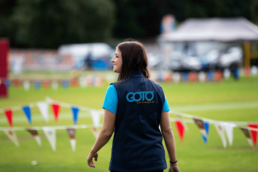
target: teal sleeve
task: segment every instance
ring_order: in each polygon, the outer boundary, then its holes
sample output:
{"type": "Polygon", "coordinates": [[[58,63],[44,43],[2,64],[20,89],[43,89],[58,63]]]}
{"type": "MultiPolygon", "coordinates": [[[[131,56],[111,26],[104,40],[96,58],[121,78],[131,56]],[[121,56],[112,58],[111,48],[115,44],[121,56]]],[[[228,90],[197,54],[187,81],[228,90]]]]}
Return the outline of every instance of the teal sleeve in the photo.
{"type": "Polygon", "coordinates": [[[165,95],[164,94],[165,98],[165,101],[163,107],[162,112],[166,112],[170,111],[170,109],[165,95]]]}
{"type": "Polygon", "coordinates": [[[114,85],[110,85],[107,89],[104,101],[102,107],[104,109],[106,109],[115,114],[116,114],[117,110],[118,101],[117,97],[117,93],[115,88],[114,85]]]}

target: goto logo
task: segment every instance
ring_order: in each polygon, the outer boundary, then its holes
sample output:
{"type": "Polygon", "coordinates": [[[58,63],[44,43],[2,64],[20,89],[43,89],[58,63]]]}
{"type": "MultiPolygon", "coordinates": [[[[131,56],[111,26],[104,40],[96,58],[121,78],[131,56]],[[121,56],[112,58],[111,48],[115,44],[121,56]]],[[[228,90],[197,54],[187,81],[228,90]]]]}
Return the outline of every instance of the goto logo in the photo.
{"type": "Polygon", "coordinates": [[[132,93],[134,92],[129,92],[126,97],[126,99],[130,102],[135,102],[133,101],[137,102],[142,100],[143,101],[147,100],[148,101],[152,101],[154,97],[154,91],[141,91],[143,92],[138,92],[132,93]],[[138,97],[136,100],[135,95],[139,95],[139,99],[138,97]],[[148,95],[151,95],[151,98],[148,98],[148,95]]]}

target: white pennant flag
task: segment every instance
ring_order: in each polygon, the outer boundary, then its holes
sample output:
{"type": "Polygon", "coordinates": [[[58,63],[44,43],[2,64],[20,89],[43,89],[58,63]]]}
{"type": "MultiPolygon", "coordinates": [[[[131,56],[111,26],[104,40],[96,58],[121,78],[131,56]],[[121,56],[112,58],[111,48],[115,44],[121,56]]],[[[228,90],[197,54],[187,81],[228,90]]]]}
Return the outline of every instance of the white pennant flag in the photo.
{"type": "Polygon", "coordinates": [[[47,102],[38,102],[37,105],[42,115],[46,122],[49,122],[49,117],[48,108],[49,106],[47,102]]]}
{"type": "Polygon", "coordinates": [[[19,145],[17,137],[13,129],[5,129],[4,131],[5,133],[12,142],[18,147],[19,145]]]}
{"type": "Polygon", "coordinates": [[[98,128],[97,127],[94,127],[90,128],[96,139],[97,139],[98,136],[100,132],[98,128]]]}
{"type": "Polygon", "coordinates": [[[53,81],[51,85],[53,90],[57,90],[58,88],[58,83],[55,81],[53,81]]]}
{"type": "Polygon", "coordinates": [[[29,80],[28,82],[27,80],[23,82],[24,89],[27,91],[30,89],[30,85],[29,80]]]}
{"type": "Polygon", "coordinates": [[[225,135],[223,126],[219,123],[214,123],[214,127],[215,127],[222,141],[224,149],[225,147],[226,149],[227,144],[225,135]]]}
{"type": "Polygon", "coordinates": [[[233,129],[236,125],[232,123],[222,122],[224,123],[222,123],[225,129],[226,133],[229,143],[230,147],[232,145],[233,141],[233,129]]]}
{"type": "Polygon", "coordinates": [[[79,82],[81,87],[83,88],[87,87],[87,85],[86,78],[84,77],[80,77],[79,82]]]}
{"type": "Polygon", "coordinates": [[[100,125],[100,118],[101,114],[97,111],[96,110],[92,110],[90,111],[93,123],[94,126],[97,127],[100,125]]]}
{"type": "Polygon", "coordinates": [[[54,152],[56,149],[56,132],[54,128],[48,127],[44,127],[42,128],[51,146],[54,152]]]}
{"type": "Polygon", "coordinates": [[[172,78],[172,79],[174,83],[178,83],[180,80],[180,74],[178,73],[173,73],[172,78]]]}
{"type": "Polygon", "coordinates": [[[200,72],[198,75],[198,78],[201,83],[205,82],[206,78],[206,76],[204,72],[200,72]]]}

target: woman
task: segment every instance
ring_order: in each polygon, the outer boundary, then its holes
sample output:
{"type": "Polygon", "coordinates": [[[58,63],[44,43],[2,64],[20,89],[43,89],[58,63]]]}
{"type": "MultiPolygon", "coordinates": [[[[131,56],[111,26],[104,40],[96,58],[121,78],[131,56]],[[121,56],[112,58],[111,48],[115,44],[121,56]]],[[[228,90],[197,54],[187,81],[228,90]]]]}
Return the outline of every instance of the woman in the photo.
{"type": "Polygon", "coordinates": [[[176,158],[174,137],[170,123],[169,114],[169,107],[165,96],[162,87],[158,84],[148,79],[149,77],[149,72],[147,68],[148,61],[144,47],[141,43],[134,41],[127,41],[121,43],[117,46],[115,56],[112,60],[114,66],[112,71],[119,73],[117,82],[113,83],[108,87],[103,106],[104,110],[104,120],[102,129],[87,159],[89,166],[96,168],[92,158],[94,158],[96,162],[98,158],[98,151],[108,142],[114,132],[112,152],[109,170],[112,172],[161,172],[167,168],[165,157],[165,152],[162,143],[162,135],[164,138],[170,160],[169,172],[179,172],[176,158]],[[159,126],[160,124],[161,132],[159,126]]]}

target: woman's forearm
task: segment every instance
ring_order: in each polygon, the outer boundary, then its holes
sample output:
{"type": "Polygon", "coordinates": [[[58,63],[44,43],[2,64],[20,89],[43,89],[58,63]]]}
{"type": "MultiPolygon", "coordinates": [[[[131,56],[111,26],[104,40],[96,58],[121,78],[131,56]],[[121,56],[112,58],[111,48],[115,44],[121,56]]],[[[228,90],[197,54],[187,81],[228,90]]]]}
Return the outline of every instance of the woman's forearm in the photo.
{"type": "Polygon", "coordinates": [[[101,130],[99,135],[91,151],[92,154],[94,154],[98,152],[110,139],[113,133],[110,134],[102,130],[101,130]]]}
{"type": "Polygon", "coordinates": [[[174,135],[173,137],[172,127],[170,130],[162,132],[164,139],[167,150],[169,155],[170,161],[174,162],[175,161],[177,160],[176,155],[175,144],[174,135]]]}

